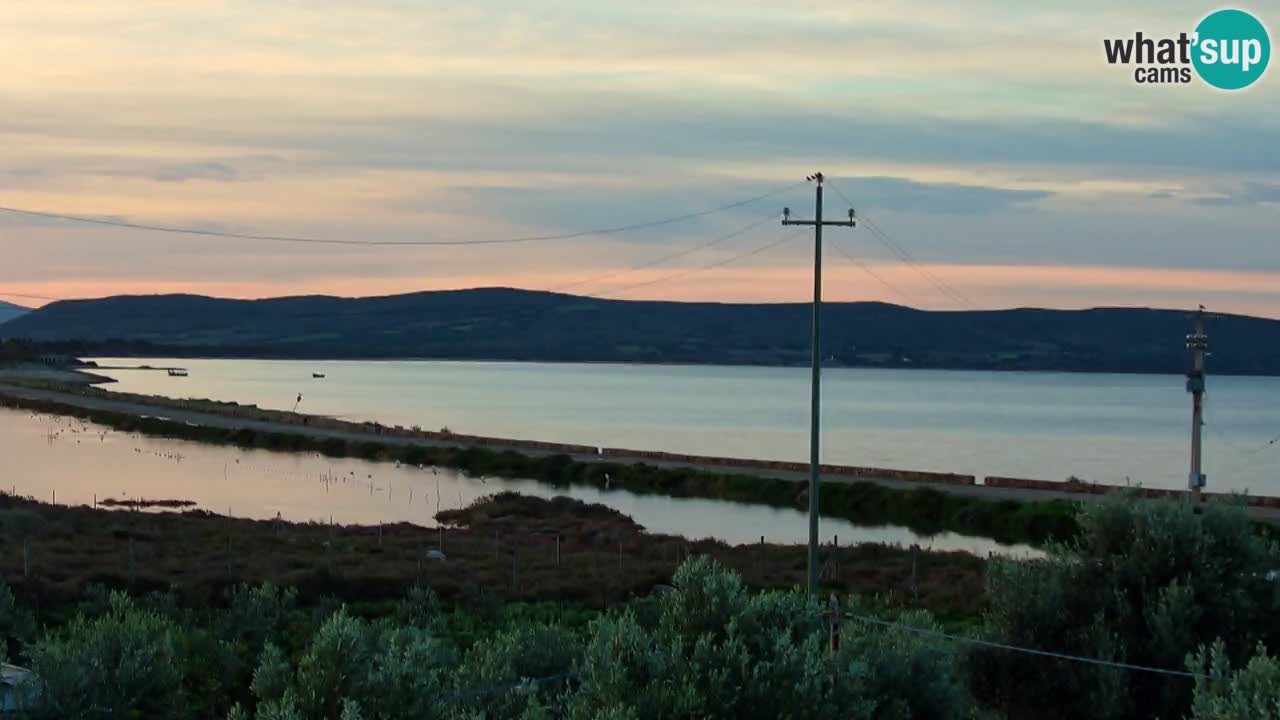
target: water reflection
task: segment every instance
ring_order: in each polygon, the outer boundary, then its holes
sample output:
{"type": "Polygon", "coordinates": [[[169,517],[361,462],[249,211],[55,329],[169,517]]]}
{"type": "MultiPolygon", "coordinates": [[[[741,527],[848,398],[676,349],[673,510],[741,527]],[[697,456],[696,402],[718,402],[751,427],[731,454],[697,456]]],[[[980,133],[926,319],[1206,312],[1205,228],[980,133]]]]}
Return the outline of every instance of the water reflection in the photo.
{"type": "MultiPolygon", "coordinates": [[[[801,543],[807,540],[807,517],[800,511],[711,500],[649,496],[585,487],[557,489],[533,481],[469,477],[450,469],[370,462],[349,458],[329,458],[313,453],[288,453],[215,446],[122,433],[76,419],[0,409],[0,437],[4,437],[5,490],[65,504],[92,504],[95,500],[140,498],[192,500],[201,508],[246,517],[365,524],[407,522],[434,527],[434,514],[440,510],[461,507],[486,494],[508,489],[539,497],[563,495],[610,506],[634,518],[651,532],[715,538],[734,544],[756,542],[801,543]]],[[[934,549],[1030,554],[1036,551],[1024,546],[1006,547],[990,540],[945,533],[926,538],[897,526],[863,527],[838,519],[823,519],[823,542],[916,544],[934,549]]]]}

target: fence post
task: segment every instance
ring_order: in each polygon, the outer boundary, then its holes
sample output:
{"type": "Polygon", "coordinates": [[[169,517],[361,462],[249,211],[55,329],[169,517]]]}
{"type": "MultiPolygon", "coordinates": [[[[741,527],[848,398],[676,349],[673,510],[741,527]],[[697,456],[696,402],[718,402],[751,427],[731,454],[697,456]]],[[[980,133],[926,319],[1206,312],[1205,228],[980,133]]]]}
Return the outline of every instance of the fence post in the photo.
{"type": "Polygon", "coordinates": [[[918,604],[917,564],[917,554],[918,546],[912,545],[911,585],[913,600],[918,604]]]}
{"type": "Polygon", "coordinates": [[[28,538],[24,537],[23,542],[23,573],[24,579],[29,577],[29,543],[28,538]]]}
{"type": "Polygon", "coordinates": [[[837,595],[833,592],[830,597],[828,614],[829,620],[829,652],[833,655],[839,651],[840,643],[840,623],[841,617],[839,601],[837,595]]]}
{"type": "Polygon", "coordinates": [[[555,559],[557,567],[561,564],[560,536],[558,533],[557,533],[555,540],[555,559]]]}

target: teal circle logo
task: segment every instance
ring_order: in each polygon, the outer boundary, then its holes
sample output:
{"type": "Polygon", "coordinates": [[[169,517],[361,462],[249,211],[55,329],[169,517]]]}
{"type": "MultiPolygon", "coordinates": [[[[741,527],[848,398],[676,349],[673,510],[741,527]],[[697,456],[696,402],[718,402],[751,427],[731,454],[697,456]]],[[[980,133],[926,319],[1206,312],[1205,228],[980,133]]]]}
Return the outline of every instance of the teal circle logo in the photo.
{"type": "Polygon", "coordinates": [[[1270,57],[1270,39],[1266,27],[1250,13],[1235,9],[1224,9],[1212,13],[1204,18],[1196,28],[1195,50],[1192,58],[1194,67],[1202,80],[1214,87],[1229,91],[1243,89],[1253,84],[1265,73],[1270,57]]]}

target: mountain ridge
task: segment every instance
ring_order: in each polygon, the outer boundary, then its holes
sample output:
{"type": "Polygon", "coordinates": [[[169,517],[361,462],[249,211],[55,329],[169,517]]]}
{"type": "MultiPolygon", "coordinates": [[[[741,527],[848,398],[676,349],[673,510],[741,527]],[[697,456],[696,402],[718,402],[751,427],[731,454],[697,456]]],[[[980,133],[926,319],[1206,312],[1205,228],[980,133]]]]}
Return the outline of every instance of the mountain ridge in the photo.
{"type": "MultiPolygon", "coordinates": [[[[1,325],[0,337],[20,337],[100,354],[113,348],[125,354],[291,358],[418,358],[492,360],[641,362],[711,364],[797,365],[809,362],[809,303],[738,303],[616,300],[510,288],[476,288],[354,298],[313,294],[252,300],[191,295],[133,295],[52,303],[1,325]]],[[[1067,310],[1029,308],[930,311],[880,302],[824,303],[824,356],[831,365],[932,368],[1183,373],[1187,361],[1183,340],[1191,325],[1183,310],[1113,307],[1067,310]]],[[[1280,374],[1280,320],[1223,314],[1210,321],[1211,371],[1226,374],[1280,374]]]]}
{"type": "Polygon", "coordinates": [[[0,325],[8,321],[30,312],[30,308],[0,300],[0,325]]]}

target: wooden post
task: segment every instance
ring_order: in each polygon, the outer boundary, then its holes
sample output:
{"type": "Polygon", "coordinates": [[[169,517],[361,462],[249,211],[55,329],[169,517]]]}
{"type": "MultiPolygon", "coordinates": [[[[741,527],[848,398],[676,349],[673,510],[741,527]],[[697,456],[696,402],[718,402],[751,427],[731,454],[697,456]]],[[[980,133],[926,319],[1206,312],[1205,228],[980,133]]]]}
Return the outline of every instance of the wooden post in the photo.
{"type": "Polygon", "coordinates": [[[555,538],[555,559],[557,567],[559,567],[561,563],[560,536],[558,533],[555,538]]]}
{"type": "Polygon", "coordinates": [[[840,645],[840,625],[841,617],[839,601],[836,594],[832,593],[830,597],[829,606],[829,652],[833,655],[839,651],[840,645]]]}
{"type": "Polygon", "coordinates": [[[29,543],[28,539],[24,537],[23,542],[23,578],[29,578],[29,543]]]}
{"type": "Polygon", "coordinates": [[[914,545],[912,547],[911,585],[913,600],[918,603],[917,567],[917,553],[918,547],[914,545]]]}

